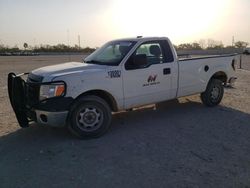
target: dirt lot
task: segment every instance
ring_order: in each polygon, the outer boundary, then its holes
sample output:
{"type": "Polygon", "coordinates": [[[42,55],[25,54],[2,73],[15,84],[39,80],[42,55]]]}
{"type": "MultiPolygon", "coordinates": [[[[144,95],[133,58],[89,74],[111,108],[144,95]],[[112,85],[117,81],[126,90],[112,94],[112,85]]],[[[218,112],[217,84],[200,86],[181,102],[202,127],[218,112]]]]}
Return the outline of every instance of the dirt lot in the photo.
{"type": "MultiPolygon", "coordinates": [[[[204,107],[200,102],[198,95],[156,105],[156,108],[149,107],[126,113],[118,113],[114,115],[111,130],[101,138],[87,141],[74,139],[65,129],[59,129],[34,125],[29,128],[23,129],[19,128],[7,97],[6,77],[8,72],[26,72],[41,66],[63,62],[70,60],[80,61],[80,56],[41,56],[37,57],[0,57],[0,180],[0,187],[109,187],[246,187],[250,187],[250,71],[244,70],[238,70],[238,81],[233,89],[226,89],[223,101],[220,106],[213,108],[204,107]]],[[[250,56],[244,56],[244,67],[250,67],[250,56]]]]}

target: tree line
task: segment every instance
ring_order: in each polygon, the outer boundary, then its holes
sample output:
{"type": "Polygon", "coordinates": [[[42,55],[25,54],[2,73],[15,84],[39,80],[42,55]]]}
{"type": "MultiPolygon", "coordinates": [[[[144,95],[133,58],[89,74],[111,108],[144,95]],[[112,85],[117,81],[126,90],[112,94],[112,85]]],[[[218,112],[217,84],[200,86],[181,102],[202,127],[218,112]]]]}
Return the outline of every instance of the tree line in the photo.
{"type": "Polygon", "coordinates": [[[42,45],[33,47],[28,45],[29,44],[25,43],[23,45],[24,49],[20,49],[20,48],[16,46],[12,47],[7,46],[3,45],[0,44],[0,53],[8,52],[11,53],[25,52],[44,53],[48,52],[49,53],[55,52],[56,54],[57,52],[60,53],[74,52],[83,53],[90,53],[96,50],[94,49],[96,48],[87,47],[83,48],[78,46],[79,45],[71,46],[63,44],[51,45],[42,45]]]}
{"type": "MultiPolygon", "coordinates": [[[[36,53],[64,53],[71,52],[86,53],[90,53],[96,50],[96,48],[87,47],[83,48],[78,46],[79,45],[71,46],[63,44],[51,45],[42,45],[33,47],[28,45],[29,44],[25,43],[23,44],[24,50],[16,46],[15,47],[11,47],[0,44],[0,53],[25,53],[29,52],[36,53]]],[[[189,43],[183,43],[178,45],[174,45],[177,51],[178,50],[196,50],[217,49],[234,48],[238,48],[242,49],[246,48],[249,43],[244,41],[238,41],[233,44],[234,45],[228,46],[224,46],[222,42],[221,41],[217,41],[210,39],[206,40],[201,40],[197,42],[189,43]]]]}
{"type": "Polygon", "coordinates": [[[207,39],[209,40],[201,40],[197,42],[189,43],[183,43],[178,45],[174,45],[177,51],[178,50],[202,50],[219,49],[225,49],[232,48],[230,49],[236,48],[243,49],[247,47],[249,43],[244,41],[238,41],[236,42],[232,45],[224,46],[224,44],[220,41],[216,41],[212,39],[207,39]]]}

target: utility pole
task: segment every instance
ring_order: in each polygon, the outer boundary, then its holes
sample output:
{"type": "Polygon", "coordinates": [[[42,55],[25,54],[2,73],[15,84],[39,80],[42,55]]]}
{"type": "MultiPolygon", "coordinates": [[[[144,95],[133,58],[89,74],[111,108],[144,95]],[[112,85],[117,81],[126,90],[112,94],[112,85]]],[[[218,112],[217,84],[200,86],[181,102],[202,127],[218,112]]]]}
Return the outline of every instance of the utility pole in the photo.
{"type": "Polygon", "coordinates": [[[67,44],[69,48],[69,29],[67,29],[67,44]]]}
{"type": "MultiPolygon", "coordinates": [[[[67,29],[67,38],[68,46],[68,50],[70,48],[69,39],[69,29],[67,29]]],[[[71,56],[69,51],[68,53],[69,61],[71,61],[71,56]]]]}
{"type": "Polygon", "coordinates": [[[78,35],[78,46],[80,50],[81,47],[80,44],[81,46],[80,41],[80,35],[78,35]]]}
{"type": "Polygon", "coordinates": [[[35,39],[34,37],[33,42],[34,47],[36,47],[36,37],[35,39]]]}
{"type": "Polygon", "coordinates": [[[235,39],[234,41],[234,36],[232,36],[232,46],[233,48],[235,41],[234,43],[235,39]]]}

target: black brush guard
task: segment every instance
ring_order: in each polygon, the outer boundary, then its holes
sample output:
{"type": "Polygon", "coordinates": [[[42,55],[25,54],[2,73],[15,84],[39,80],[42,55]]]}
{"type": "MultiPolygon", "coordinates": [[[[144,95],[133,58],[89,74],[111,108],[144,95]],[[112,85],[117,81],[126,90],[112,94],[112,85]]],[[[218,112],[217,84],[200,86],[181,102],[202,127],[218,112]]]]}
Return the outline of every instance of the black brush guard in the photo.
{"type": "Polygon", "coordinates": [[[27,114],[29,110],[26,106],[26,90],[27,86],[25,81],[21,78],[21,76],[27,74],[27,73],[21,75],[17,75],[13,73],[9,73],[8,76],[8,92],[11,105],[15,113],[17,119],[20,126],[24,128],[29,126],[29,119],[27,115],[27,114]]]}
{"type": "Polygon", "coordinates": [[[8,92],[11,105],[15,113],[18,122],[21,127],[26,128],[24,127],[29,127],[29,123],[37,120],[36,118],[36,114],[34,110],[34,109],[38,109],[41,105],[42,103],[47,104],[43,102],[51,102],[46,105],[52,106],[50,110],[55,110],[56,112],[57,107],[62,109],[67,110],[61,107],[63,106],[69,106],[73,99],[69,98],[64,98],[66,94],[66,92],[64,92],[62,96],[54,97],[52,97],[48,99],[39,100],[39,89],[41,85],[45,85],[61,83],[65,85],[65,91],[67,86],[64,81],[42,82],[40,81],[35,83],[33,82],[25,82],[21,77],[30,73],[25,73],[17,75],[14,73],[9,73],[8,76],[8,92]]]}

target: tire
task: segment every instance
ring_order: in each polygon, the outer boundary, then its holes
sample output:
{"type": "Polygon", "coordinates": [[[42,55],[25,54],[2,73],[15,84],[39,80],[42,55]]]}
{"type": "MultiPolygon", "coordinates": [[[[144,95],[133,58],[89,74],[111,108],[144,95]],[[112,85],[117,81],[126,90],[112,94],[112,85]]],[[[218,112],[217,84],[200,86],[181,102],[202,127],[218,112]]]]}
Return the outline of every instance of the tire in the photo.
{"type": "Polygon", "coordinates": [[[205,92],[201,93],[201,99],[204,105],[211,107],[218,105],[221,101],[223,97],[224,93],[224,88],[222,83],[223,82],[217,79],[211,79],[208,84],[206,89],[205,92]]]}
{"type": "Polygon", "coordinates": [[[75,101],[70,110],[69,114],[68,123],[68,127],[71,133],[76,136],[82,139],[87,139],[96,138],[101,136],[107,131],[110,126],[112,117],[111,110],[109,106],[106,101],[105,102],[102,98],[95,96],[84,96],[75,101]]]}

